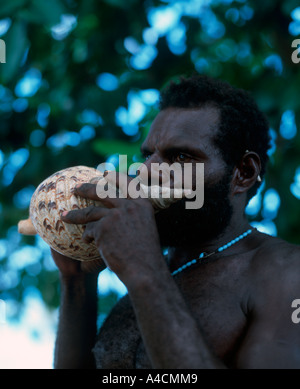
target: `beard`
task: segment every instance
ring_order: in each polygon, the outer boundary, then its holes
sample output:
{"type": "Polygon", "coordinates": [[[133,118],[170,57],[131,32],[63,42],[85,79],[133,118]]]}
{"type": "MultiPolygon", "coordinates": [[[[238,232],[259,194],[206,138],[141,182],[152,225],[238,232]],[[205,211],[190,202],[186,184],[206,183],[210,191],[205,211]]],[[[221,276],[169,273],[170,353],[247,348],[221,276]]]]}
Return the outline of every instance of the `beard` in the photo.
{"type": "Polygon", "coordinates": [[[183,198],[166,209],[161,211],[156,214],[156,222],[160,240],[161,246],[166,247],[198,247],[199,245],[219,236],[229,224],[233,213],[232,206],[229,199],[230,185],[230,174],[226,174],[217,183],[204,186],[204,203],[201,209],[185,209],[185,204],[188,200],[183,198]]]}

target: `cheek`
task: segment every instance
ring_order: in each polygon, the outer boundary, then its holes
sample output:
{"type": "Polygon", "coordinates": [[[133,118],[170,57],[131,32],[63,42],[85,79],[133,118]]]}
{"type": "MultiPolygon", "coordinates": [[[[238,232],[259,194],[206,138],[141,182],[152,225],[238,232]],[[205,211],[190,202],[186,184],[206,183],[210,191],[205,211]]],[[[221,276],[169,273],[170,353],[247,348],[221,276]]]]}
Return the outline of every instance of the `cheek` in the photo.
{"type": "Polygon", "coordinates": [[[228,180],[230,179],[231,175],[229,173],[227,165],[225,164],[223,160],[217,159],[210,162],[205,163],[204,168],[204,178],[205,184],[212,185],[214,185],[221,181],[222,181],[228,178],[228,180]]]}
{"type": "Polygon", "coordinates": [[[207,185],[212,186],[210,185],[215,185],[222,180],[225,175],[225,171],[223,167],[219,165],[214,165],[207,163],[193,163],[192,167],[188,165],[183,165],[183,170],[182,181],[185,189],[190,189],[191,187],[194,191],[202,185],[202,187],[207,185]]]}

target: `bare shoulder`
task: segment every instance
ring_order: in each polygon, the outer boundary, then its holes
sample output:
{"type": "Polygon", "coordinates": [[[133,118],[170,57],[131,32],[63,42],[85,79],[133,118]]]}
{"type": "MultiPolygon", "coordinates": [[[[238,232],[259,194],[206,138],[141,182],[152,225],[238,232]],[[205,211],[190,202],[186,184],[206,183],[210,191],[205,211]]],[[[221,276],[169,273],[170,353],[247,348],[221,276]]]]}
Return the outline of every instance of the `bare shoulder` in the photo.
{"type": "Polygon", "coordinates": [[[278,238],[260,236],[261,240],[260,247],[255,252],[250,262],[249,271],[249,292],[247,304],[249,323],[247,334],[238,353],[236,365],[240,368],[270,368],[274,369],[295,368],[300,369],[300,356],[299,352],[300,342],[300,330],[297,314],[295,303],[300,299],[300,247],[292,244],[278,238]]]}
{"type": "Polygon", "coordinates": [[[296,298],[300,298],[300,246],[290,243],[278,238],[268,236],[264,238],[264,242],[253,257],[250,268],[252,283],[258,297],[263,301],[265,297],[270,299],[271,294],[274,298],[280,295],[281,300],[286,298],[288,300],[296,298]]]}
{"type": "Polygon", "coordinates": [[[278,270],[288,270],[295,269],[300,267],[300,245],[292,244],[282,239],[261,234],[262,238],[262,243],[260,247],[253,258],[252,264],[261,270],[264,268],[272,267],[275,271],[278,270]]]}

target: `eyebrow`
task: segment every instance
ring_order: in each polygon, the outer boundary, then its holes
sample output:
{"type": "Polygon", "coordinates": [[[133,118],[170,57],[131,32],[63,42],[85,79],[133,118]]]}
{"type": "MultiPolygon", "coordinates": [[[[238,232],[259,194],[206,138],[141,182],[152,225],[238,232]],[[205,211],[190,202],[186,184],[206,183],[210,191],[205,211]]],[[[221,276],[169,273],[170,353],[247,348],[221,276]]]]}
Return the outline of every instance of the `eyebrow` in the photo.
{"type": "MultiPolygon", "coordinates": [[[[197,157],[207,158],[207,155],[203,150],[189,146],[185,145],[181,145],[183,146],[177,147],[173,146],[169,148],[164,149],[163,152],[165,154],[172,154],[172,155],[180,153],[184,153],[197,157]]],[[[142,146],[140,150],[141,150],[142,155],[148,155],[154,153],[150,149],[145,146],[142,146]]]]}

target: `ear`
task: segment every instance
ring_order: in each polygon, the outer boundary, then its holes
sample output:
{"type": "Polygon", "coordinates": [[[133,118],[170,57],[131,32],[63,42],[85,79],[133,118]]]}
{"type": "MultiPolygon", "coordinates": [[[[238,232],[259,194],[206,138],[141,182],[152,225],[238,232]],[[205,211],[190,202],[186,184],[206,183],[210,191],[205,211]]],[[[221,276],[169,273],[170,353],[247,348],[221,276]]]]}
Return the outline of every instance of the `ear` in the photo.
{"type": "Polygon", "coordinates": [[[262,180],[260,179],[261,163],[260,158],[257,153],[247,150],[241,160],[240,164],[234,168],[233,176],[232,181],[232,193],[233,195],[247,192],[256,182],[262,180]]]}

